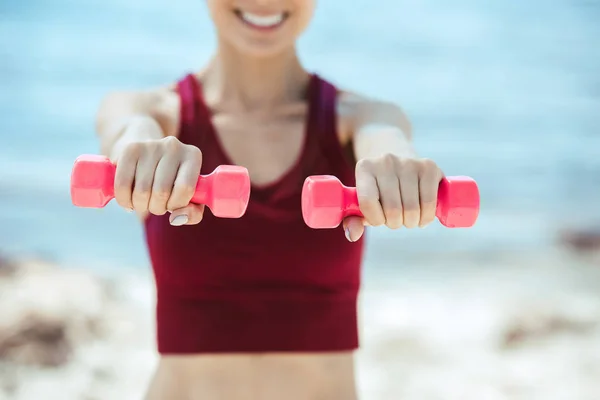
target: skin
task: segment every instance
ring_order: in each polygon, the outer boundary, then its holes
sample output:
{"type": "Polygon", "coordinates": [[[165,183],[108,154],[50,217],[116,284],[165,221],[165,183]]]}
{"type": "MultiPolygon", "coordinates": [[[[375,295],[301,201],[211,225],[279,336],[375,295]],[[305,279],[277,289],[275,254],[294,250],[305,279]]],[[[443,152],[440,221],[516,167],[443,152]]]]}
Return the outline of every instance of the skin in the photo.
{"type": "MultiPolygon", "coordinates": [[[[303,94],[310,76],[299,61],[295,49],[296,40],[309,24],[315,4],[309,0],[208,0],[207,4],[217,32],[218,45],[216,54],[206,67],[197,73],[198,80],[202,82],[205,100],[213,113],[213,122],[223,146],[234,163],[248,168],[252,183],[260,186],[276,180],[290,168],[301,150],[307,107],[303,94]],[[236,13],[236,9],[268,16],[285,10],[288,16],[281,26],[271,31],[263,31],[247,26],[236,13]]],[[[202,163],[202,149],[181,143],[178,138],[180,100],[172,84],[140,92],[114,92],[106,96],[98,111],[96,128],[102,152],[116,162],[115,197],[119,205],[144,217],[149,213],[159,215],[169,213],[172,225],[200,224],[205,207],[189,204],[202,163]]],[[[407,117],[399,106],[342,90],[338,103],[338,137],[342,146],[352,141],[356,161],[357,190],[360,208],[365,218],[350,217],[343,222],[347,239],[355,242],[363,233],[366,225],[377,226],[384,225],[392,229],[422,227],[434,221],[438,186],[443,174],[434,162],[417,156],[412,145],[412,130],[407,117]]],[[[312,353],[188,355],[162,356],[146,395],[147,400],[174,398],[185,400],[208,399],[245,400],[314,399],[349,400],[357,398],[354,376],[354,361],[352,352],[312,353]]]]}

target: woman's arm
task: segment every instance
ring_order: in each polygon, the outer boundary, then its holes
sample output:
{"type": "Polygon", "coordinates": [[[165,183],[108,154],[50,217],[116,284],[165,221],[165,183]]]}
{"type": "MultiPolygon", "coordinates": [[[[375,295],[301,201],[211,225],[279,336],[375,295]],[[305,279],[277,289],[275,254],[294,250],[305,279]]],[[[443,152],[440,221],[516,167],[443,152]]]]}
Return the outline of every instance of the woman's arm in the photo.
{"type": "Polygon", "coordinates": [[[352,139],[356,160],[360,160],[392,154],[402,157],[416,157],[412,142],[413,135],[412,126],[406,114],[398,105],[388,102],[370,99],[350,92],[341,92],[337,113],[341,116],[340,121],[344,121],[340,125],[342,140],[346,142],[352,139]]]}
{"type": "Polygon", "coordinates": [[[149,91],[131,92],[121,91],[108,94],[102,101],[96,116],[96,133],[99,140],[101,153],[109,157],[114,161],[118,158],[124,147],[131,143],[146,140],[161,139],[167,136],[176,136],[179,122],[179,98],[171,88],[161,88],[149,91]]]}
{"type": "Polygon", "coordinates": [[[412,143],[413,132],[408,118],[399,106],[386,102],[366,98],[358,95],[345,92],[341,94],[338,104],[338,112],[341,117],[339,126],[341,139],[353,143],[356,160],[356,184],[360,208],[365,218],[349,217],[344,223],[348,240],[355,241],[362,235],[365,225],[385,225],[392,229],[403,227],[412,228],[425,226],[434,220],[437,201],[438,184],[444,175],[433,161],[418,157],[412,143]]]}
{"type": "Polygon", "coordinates": [[[159,215],[171,212],[170,220],[173,225],[195,224],[201,222],[204,206],[190,204],[200,172],[202,160],[201,151],[194,146],[183,144],[176,137],[178,132],[180,103],[179,97],[171,87],[143,92],[116,92],[108,95],[102,102],[96,117],[96,131],[100,144],[101,152],[117,164],[115,176],[115,198],[118,204],[127,209],[136,211],[142,219],[149,213],[159,215]]]}

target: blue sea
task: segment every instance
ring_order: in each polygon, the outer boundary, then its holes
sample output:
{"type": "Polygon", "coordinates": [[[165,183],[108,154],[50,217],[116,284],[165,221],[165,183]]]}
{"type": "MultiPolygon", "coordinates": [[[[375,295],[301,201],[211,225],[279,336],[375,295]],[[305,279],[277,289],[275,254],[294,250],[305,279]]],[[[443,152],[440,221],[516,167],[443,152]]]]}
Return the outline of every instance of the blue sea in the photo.
{"type": "MultiPolygon", "coordinates": [[[[389,266],[409,266],[429,254],[517,252],[549,248],[561,227],[600,224],[600,1],[584,0],[519,1],[367,0],[321,0],[310,28],[301,39],[299,49],[306,65],[343,87],[400,103],[414,122],[416,146],[421,155],[435,159],[447,175],[470,175],[479,182],[482,197],[480,219],[473,229],[452,230],[435,223],[423,230],[371,230],[367,260],[373,269],[389,266]]],[[[112,89],[143,88],[174,81],[188,71],[197,70],[213,53],[215,36],[203,0],[123,0],[1,0],[0,15],[0,251],[12,254],[40,254],[63,263],[91,267],[144,267],[148,264],[141,227],[136,218],[111,204],[103,210],[79,209],[70,203],[69,184],[71,166],[78,154],[99,152],[94,132],[94,114],[103,95],[112,89]]]]}

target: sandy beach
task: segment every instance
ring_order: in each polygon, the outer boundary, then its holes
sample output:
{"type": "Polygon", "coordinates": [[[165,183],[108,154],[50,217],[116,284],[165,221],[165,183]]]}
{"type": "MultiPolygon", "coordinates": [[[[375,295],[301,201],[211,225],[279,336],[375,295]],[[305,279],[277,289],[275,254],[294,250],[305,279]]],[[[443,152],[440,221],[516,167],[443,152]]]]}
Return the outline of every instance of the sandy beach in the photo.
{"type": "MultiPolygon", "coordinates": [[[[600,400],[600,263],[591,256],[579,256],[557,249],[543,255],[505,254],[483,265],[480,261],[454,255],[450,264],[438,256],[422,260],[419,272],[405,276],[366,278],[361,299],[362,347],[358,354],[358,381],[362,400],[538,400],[600,400]]],[[[0,398],[8,400],[58,399],[71,400],[140,399],[156,362],[153,339],[153,316],[154,294],[152,278],[148,271],[129,271],[101,277],[84,269],[67,269],[37,259],[3,260],[0,279],[0,398]]]]}

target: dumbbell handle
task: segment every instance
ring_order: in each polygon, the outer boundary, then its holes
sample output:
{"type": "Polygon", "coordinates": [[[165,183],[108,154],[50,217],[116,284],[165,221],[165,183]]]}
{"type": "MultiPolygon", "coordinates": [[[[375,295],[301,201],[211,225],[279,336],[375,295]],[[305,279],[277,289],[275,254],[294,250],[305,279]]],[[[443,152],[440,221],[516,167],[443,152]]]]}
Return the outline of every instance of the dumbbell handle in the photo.
{"type": "MultiPolygon", "coordinates": [[[[108,198],[113,199],[115,195],[114,190],[114,185],[116,170],[116,165],[110,164],[105,167],[100,174],[84,174],[77,176],[78,181],[76,183],[78,187],[84,187],[88,185],[92,187],[102,187],[102,190],[107,197],[108,198]]],[[[212,190],[211,179],[216,170],[206,175],[199,175],[193,196],[190,202],[196,204],[206,204],[211,190],[212,190]]]]}
{"type": "Polygon", "coordinates": [[[342,206],[344,218],[351,216],[363,217],[362,211],[360,211],[357,192],[356,188],[343,185],[342,186],[344,197],[343,196],[344,202],[342,206]]]}
{"type": "MultiPolygon", "coordinates": [[[[364,217],[359,207],[358,197],[356,187],[350,187],[342,185],[344,195],[343,212],[344,218],[351,216],[364,217]]],[[[436,217],[440,218],[442,208],[445,204],[446,199],[444,190],[447,183],[448,183],[445,177],[440,183],[440,187],[438,191],[438,195],[436,211],[436,217]]]]}

